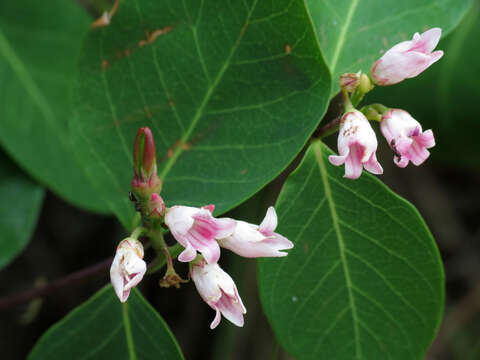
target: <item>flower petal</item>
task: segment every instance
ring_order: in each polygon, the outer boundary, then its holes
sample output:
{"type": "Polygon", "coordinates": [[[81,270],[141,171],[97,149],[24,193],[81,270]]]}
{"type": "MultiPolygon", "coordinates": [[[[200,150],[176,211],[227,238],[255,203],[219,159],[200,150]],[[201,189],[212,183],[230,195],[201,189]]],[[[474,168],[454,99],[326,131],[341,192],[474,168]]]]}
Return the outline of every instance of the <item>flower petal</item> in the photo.
{"type": "Polygon", "coordinates": [[[363,170],[363,166],[361,162],[361,158],[363,154],[362,147],[357,144],[353,144],[350,149],[350,153],[346,160],[345,165],[345,173],[344,177],[346,178],[355,179],[359,178],[363,170]]]}
{"type": "Polygon", "coordinates": [[[274,208],[275,207],[270,206],[268,209],[265,217],[259,226],[259,230],[263,235],[268,236],[272,234],[275,230],[278,224],[278,220],[276,212],[274,208]]]}
{"type": "Polygon", "coordinates": [[[383,174],[383,169],[379,162],[377,160],[375,152],[373,152],[369,160],[363,164],[364,168],[371,173],[374,174],[378,175],[383,174]]]}
{"type": "Polygon", "coordinates": [[[210,329],[215,329],[217,327],[221,320],[221,313],[219,309],[217,308],[215,308],[216,313],[214,319],[210,325],[210,329]]]}
{"type": "Polygon", "coordinates": [[[430,148],[435,146],[435,141],[434,136],[432,130],[429,129],[424,132],[416,137],[415,136],[415,141],[421,146],[426,148],[430,148]]]}
{"type": "Polygon", "coordinates": [[[186,247],[184,251],[182,251],[178,257],[178,260],[181,262],[189,262],[196,258],[197,253],[196,251],[189,242],[186,242],[187,247],[186,247]]]}

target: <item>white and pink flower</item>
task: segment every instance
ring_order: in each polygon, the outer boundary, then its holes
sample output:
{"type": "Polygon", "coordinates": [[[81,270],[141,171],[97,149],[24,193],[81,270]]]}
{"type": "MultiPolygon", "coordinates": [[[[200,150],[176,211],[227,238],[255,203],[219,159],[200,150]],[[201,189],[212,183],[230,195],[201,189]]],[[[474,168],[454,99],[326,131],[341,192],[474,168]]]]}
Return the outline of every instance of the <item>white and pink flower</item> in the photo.
{"type": "Polygon", "coordinates": [[[143,261],[144,251],[142,244],[138,240],[131,238],[127,238],[120,242],[117,248],[115,256],[110,269],[110,274],[111,282],[116,293],[121,302],[125,302],[130,294],[130,290],[138,284],[142,279],[147,269],[145,261],[143,261]]]}
{"type": "Polygon", "coordinates": [[[371,69],[372,78],[377,85],[392,85],[400,82],[407,78],[412,78],[417,76],[438,60],[443,56],[443,51],[440,50],[432,52],[438,44],[442,32],[440,28],[433,28],[421,34],[415,33],[412,40],[400,42],[387,51],[381,58],[374,63],[371,69]]]}
{"type": "Polygon", "coordinates": [[[289,254],[281,251],[293,248],[293,244],[291,241],[279,234],[274,232],[277,226],[277,217],[274,207],[269,207],[266,215],[260,226],[241,221],[236,220],[236,226],[234,232],[227,237],[218,240],[221,247],[226,248],[241,256],[250,258],[261,257],[281,257],[289,254]]]}
{"type": "Polygon", "coordinates": [[[201,261],[193,265],[191,269],[191,277],[194,282],[198,292],[202,298],[210,307],[216,311],[215,317],[210,326],[213,330],[219,323],[222,315],[227,319],[237,326],[242,327],[244,323],[243,314],[245,314],[246,310],[239,295],[235,284],[231,277],[224,271],[220,267],[217,263],[207,264],[203,259],[201,261]]]}
{"type": "Polygon", "coordinates": [[[382,174],[383,170],[376,157],[376,152],[378,144],[375,133],[365,115],[357,110],[353,110],[343,115],[340,125],[339,133],[337,142],[339,155],[330,155],[329,160],[333,165],[338,166],[345,164],[345,173],[344,177],[352,179],[357,179],[361,175],[363,168],[368,171],[374,174],[382,174]]]}
{"type": "Polygon", "coordinates": [[[202,208],[198,208],[185,206],[174,206],[166,211],[165,222],[170,229],[173,236],[186,249],[179,255],[178,260],[184,262],[191,262],[196,256],[198,251],[202,254],[208,263],[212,264],[217,262],[220,256],[220,247],[215,239],[226,237],[233,233],[236,224],[234,220],[226,218],[215,219],[212,215],[214,208],[213,204],[202,208]]]}
{"type": "Polygon", "coordinates": [[[421,164],[431,155],[427,149],[435,146],[435,140],[432,130],[427,130],[423,132],[420,123],[413,118],[408,112],[400,109],[391,109],[382,116],[380,127],[382,133],[390,146],[395,153],[394,160],[395,164],[402,168],[406,167],[410,161],[417,166],[421,164]]]}

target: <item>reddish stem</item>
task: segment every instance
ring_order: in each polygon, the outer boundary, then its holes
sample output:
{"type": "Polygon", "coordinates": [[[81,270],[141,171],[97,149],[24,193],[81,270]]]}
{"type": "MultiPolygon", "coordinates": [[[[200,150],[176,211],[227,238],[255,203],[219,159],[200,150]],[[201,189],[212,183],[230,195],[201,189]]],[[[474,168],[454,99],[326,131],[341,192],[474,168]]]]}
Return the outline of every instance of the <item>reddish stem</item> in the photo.
{"type": "Polygon", "coordinates": [[[36,298],[44,297],[60,290],[67,286],[78,284],[83,282],[88,279],[106,271],[112,263],[113,257],[106,259],[101,262],[78,271],[40,287],[31,289],[20,293],[0,297],[0,309],[4,309],[24,303],[36,298]]]}

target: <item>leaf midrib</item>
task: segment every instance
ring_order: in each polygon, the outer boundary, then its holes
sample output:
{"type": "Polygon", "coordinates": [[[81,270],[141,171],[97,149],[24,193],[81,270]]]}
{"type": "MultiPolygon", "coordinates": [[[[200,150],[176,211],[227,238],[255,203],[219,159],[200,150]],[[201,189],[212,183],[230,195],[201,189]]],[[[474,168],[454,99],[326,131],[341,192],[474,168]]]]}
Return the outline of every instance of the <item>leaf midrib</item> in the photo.
{"type": "Polygon", "coordinates": [[[346,40],[347,32],[350,27],[352,20],[354,14],[360,0],[353,0],[350,6],[342,28],[338,38],[337,42],[331,62],[330,66],[332,75],[335,71],[336,65],[337,65],[340,53],[346,40]]]}
{"type": "Polygon", "coordinates": [[[136,355],[131,326],[130,319],[128,313],[128,304],[126,303],[122,303],[122,319],[124,326],[127,346],[129,357],[130,360],[136,360],[136,355]]]}
{"type": "MultiPolygon", "coordinates": [[[[255,0],[251,8],[237,38],[230,52],[216,76],[213,82],[209,87],[186,132],[181,138],[181,144],[186,144],[196,126],[203,114],[203,112],[216,88],[220,82],[225,72],[228,68],[235,53],[239,46],[257,4],[258,0],[255,0]]],[[[177,146],[172,156],[170,157],[165,166],[161,171],[159,177],[164,180],[179,156],[184,152],[184,146],[177,146]]],[[[191,29],[195,34],[195,26],[191,29]]]]}
{"type": "Polygon", "coordinates": [[[345,252],[345,245],[342,233],[340,229],[339,220],[327,175],[327,173],[322,155],[321,145],[320,141],[313,144],[315,154],[319,168],[320,173],[324,187],[325,194],[331,215],[332,219],[332,224],[334,228],[338,242],[340,257],[343,268],[351,311],[354,334],[355,348],[356,355],[358,359],[362,358],[359,336],[358,321],[358,316],[354,297],[352,289],[352,283],[348,263],[345,252]]]}
{"type": "MultiPolygon", "coordinates": [[[[4,57],[6,61],[10,66],[13,71],[18,77],[18,78],[23,85],[27,93],[32,99],[39,109],[44,118],[51,124],[49,125],[56,124],[51,120],[55,117],[51,108],[47,100],[43,96],[37,85],[20,59],[4,34],[5,33],[0,29],[0,52],[4,57]]],[[[63,139],[60,135],[58,138],[63,139]]]]}

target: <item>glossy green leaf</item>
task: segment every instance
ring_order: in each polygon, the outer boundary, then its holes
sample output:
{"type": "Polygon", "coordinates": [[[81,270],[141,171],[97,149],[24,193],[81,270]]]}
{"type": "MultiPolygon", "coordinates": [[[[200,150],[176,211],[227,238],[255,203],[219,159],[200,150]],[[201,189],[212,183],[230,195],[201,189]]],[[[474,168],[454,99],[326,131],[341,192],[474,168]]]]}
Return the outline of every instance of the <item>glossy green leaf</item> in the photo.
{"type": "Polygon", "coordinates": [[[0,269],[11,262],[23,249],[29,241],[36,224],[41,207],[44,194],[44,189],[25,176],[4,154],[0,152],[0,244],[0,269]]]}
{"type": "Polygon", "coordinates": [[[138,290],[134,289],[125,304],[120,303],[114,292],[112,287],[108,285],[97,293],[86,302],[75,309],[62,320],[47,331],[39,340],[28,357],[29,360],[57,360],[97,359],[136,360],[150,359],[155,360],[173,360],[184,359],[181,351],[172,334],[163,320],[159,315],[147,302],[138,290]]]}
{"type": "Polygon", "coordinates": [[[478,135],[480,131],[480,122],[473,109],[480,96],[480,88],[477,80],[480,76],[480,44],[478,40],[480,33],[480,4],[477,0],[474,6],[457,29],[439,43],[438,48],[444,50],[445,56],[425,73],[418,77],[401,83],[395,86],[375,89],[370,97],[389,106],[405,109],[420,122],[425,129],[432,129],[435,135],[437,146],[431,150],[431,158],[435,161],[448,162],[464,165],[477,165],[480,154],[480,148],[478,144],[478,135]]]}
{"type": "Polygon", "coordinates": [[[442,27],[444,34],[456,26],[471,4],[471,0],[393,0],[371,1],[349,0],[305,0],[314,23],[319,42],[327,63],[330,67],[335,85],[333,91],[338,92],[337,80],[342,73],[362,71],[368,74],[373,63],[387,50],[399,41],[410,40],[415,32],[420,32],[432,27],[442,27]]]}
{"type": "Polygon", "coordinates": [[[163,197],[168,205],[181,204],[202,205],[215,202],[217,214],[233,207],[257,191],[286,167],[306,142],[325,112],[330,91],[330,78],[316,41],[311,23],[302,0],[259,1],[255,0],[237,1],[158,1],[122,1],[110,26],[92,32],[85,45],[77,91],[77,115],[73,124],[77,147],[101,191],[124,224],[129,225],[133,209],[126,195],[129,188],[132,160],[131,149],[138,126],[150,126],[156,139],[160,174],[164,181],[163,197]]]}
{"type": "Polygon", "coordinates": [[[279,232],[294,242],[295,246],[286,258],[264,260],[259,263],[259,282],[263,307],[279,341],[296,359],[358,359],[400,359],[423,359],[440,323],[444,304],[444,276],[440,257],[432,236],[418,212],[411,204],[393,193],[381,181],[365,173],[356,181],[342,178],[344,171],[343,167],[335,167],[328,162],[327,155],[332,152],[319,142],[315,142],[309,149],[302,164],[288,179],[278,199],[279,232]]]}
{"type": "Polygon", "coordinates": [[[70,115],[71,87],[81,43],[90,25],[90,20],[74,1],[60,0],[39,1],[35,0],[0,1],[0,82],[3,88],[0,94],[0,117],[1,121],[0,142],[15,160],[38,180],[69,201],[77,205],[89,209],[106,211],[106,206],[97,197],[84,171],[85,165],[78,162],[68,134],[68,119],[70,115]]]}

